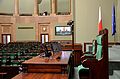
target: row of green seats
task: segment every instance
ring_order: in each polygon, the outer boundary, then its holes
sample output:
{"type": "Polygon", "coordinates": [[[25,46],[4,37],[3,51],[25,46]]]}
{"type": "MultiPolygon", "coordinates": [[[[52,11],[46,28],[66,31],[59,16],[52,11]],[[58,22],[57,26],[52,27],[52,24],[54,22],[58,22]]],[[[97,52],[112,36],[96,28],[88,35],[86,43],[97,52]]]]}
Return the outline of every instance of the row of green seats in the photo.
{"type": "Polygon", "coordinates": [[[17,60],[9,58],[3,57],[1,58],[0,59],[0,65],[3,66],[20,66],[22,62],[24,62],[26,60],[30,59],[30,57],[21,57],[21,58],[17,60]]]}

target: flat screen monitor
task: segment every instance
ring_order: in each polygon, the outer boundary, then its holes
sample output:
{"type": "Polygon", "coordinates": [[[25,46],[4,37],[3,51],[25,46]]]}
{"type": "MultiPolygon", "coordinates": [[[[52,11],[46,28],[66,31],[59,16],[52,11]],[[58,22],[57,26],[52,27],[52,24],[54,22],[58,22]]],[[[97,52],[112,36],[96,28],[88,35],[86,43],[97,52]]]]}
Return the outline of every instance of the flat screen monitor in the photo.
{"type": "Polygon", "coordinates": [[[69,26],[56,26],[55,29],[55,35],[60,36],[71,35],[71,27],[69,26]]]}

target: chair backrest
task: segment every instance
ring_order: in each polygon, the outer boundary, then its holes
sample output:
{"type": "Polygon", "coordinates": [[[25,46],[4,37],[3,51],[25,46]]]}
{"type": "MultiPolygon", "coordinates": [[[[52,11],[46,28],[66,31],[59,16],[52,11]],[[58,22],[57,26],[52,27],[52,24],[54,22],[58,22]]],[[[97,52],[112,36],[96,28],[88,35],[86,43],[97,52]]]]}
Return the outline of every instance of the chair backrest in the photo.
{"type": "Polygon", "coordinates": [[[57,52],[62,51],[61,44],[57,42],[51,42],[51,49],[53,52],[57,52]]]}
{"type": "Polygon", "coordinates": [[[48,52],[48,47],[47,49],[46,43],[42,43],[41,46],[42,49],[45,53],[46,55],[48,52]]]}
{"type": "MultiPolygon", "coordinates": [[[[89,69],[89,79],[109,79],[109,77],[108,70],[109,72],[108,67],[109,67],[108,64],[108,30],[107,29],[103,29],[103,31],[102,29],[97,37],[96,35],[97,47],[97,51],[95,55],[96,57],[96,59],[92,58],[94,59],[86,59],[83,61],[83,65],[84,67],[88,67],[89,69]]],[[[80,73],[79,74],[81,77],[80,73]]]]}
{"type": "Polygon", "coordinates": [[[94,39],[92,42],[92,54],[96,54],[97,48],[97,41],[94,39]]]}
{"type": "Polygon", "coordinates": [[[98,59],[98,60],[102,58],[102,39],[103,35],[99,35],[96,37],[97,43],[97,50],[96,55],[96,59],[98,59]]]}
{"type": "Polygon", "coordinates": [[[100,74],[98,79],[109,79],[109,77],[108,70],[109,72],[108,67],[109,69],[108,63],[109,65],[108,60],[108,30],[106,28],[102,30],[99,32],[99,35],[102,35],[101,41],[102,47],[102,60],[101,58],[100,62],[99,66],[100,64],[99,68],[100,72],[99,70],[100,73],[98,74],[100,74]],[[103,74],[103,72],[104,72],[104,73],[103,74]]]}
{"type": "Polygon", "coordinates": [[[106,61],[106,63],[107,61],[106,66],[108,65],[108,31],[105,27],[105,29],[100,31],[99,34],[99,35],[103,35],[102,40],[103,51],[103,55],[102,53],[104,61],[106,61]]]}
{"type": "Polygon", "coordinates": [[[108,31],[109,30],[105,29],[100,31],[98,36],[96,37],[97,43],[97,48],[96,59],[99,59],[97,60],[102,59],[103,62],[106,62],[104,66],[105,66],[107,71],[108,67],[108,31]]]}

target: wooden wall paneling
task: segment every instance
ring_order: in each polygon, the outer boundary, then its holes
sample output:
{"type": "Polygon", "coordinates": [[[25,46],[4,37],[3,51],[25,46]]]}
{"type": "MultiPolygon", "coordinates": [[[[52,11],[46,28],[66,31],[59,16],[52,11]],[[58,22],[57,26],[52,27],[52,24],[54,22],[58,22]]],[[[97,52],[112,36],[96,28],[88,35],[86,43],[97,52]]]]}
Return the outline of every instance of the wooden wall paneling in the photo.
{"type": "Polygon", "coordinates": [[[11,20],[12,17],[13,19],[13,16],[0,16],[0,22],[1,24],[5,24],[12,23],[11,20]]]}
{"type": "MultiPolygon", "coordinates": [[[[14,31],[13,26],[13,24],[11,23],[2,23],[4,24],[0,24],[1,29],[0,27],[0,32],[1,36],[3,34],[11,34],[11,41],[13,41],[13,37],[12,39],[13,36],[12,35],[14,34],[13,29],[14,31]]],[[[0,41],[1,43],[2,41],[3,40],[0,41]]],[[[2,36],[1,37],[2,39],[2,36]]]]}
{"type": "MultiPolygon", "coordinates": [[[[39,23],[38,26],[38,41],[39,39],[41,41],[40,37],[42,37],[40,35],[42,34],[50,34],[50,23],[48,22],[44,23],[39,23]]],[[[50,39],[50,35],[49,35],[49,39],[50,39]]]]}
{"type": "Polygon", "coordinates": [[[72,20],[72,16],[70,15],[60,15],[62,16],[57,15],[58,18],[58,22],[61,23],[66,23],[66,25],[68,21],[71,20],[72,20]]]}
{"type": "Polygon", "coordinates": [[[39,41],[39,25],[37,21],[35,24],[35,40],[38,41],[39,41]]]}
{"type": "Polygon", "coordinates": [[[42,32],[38,29],[42,29],[38,27],[44,26],[48,26],[46,25],[50,26],[46,28],[49,29],[46,33],[47,33],[51,34],[49,36],[50,40],[53,39],[54,39],[54,34],[53,36],[54,32],[54,26],[58,23],[63,23],[61,24],[65,23],[65,24],[73,17],[70,15],[60,15],[62,16],[58,15],[51,15],[49,16],[0,16],[0,24],[2,24],[4,26],[5,23],[7,25],[12,24],[12,28],[9,28],[13,30],[12,31],[10,30],[11,31],[12,41],[17,41],[16,38],[16,25],[19,24],[31,24],[31,23],[35,25],[35,33],[36,31],[35,39],[36,41],[40,41],[39,37],[40,39],[40,32],[42,32]]]}
{"type": "Polygon", "coordinates": [[[2,34],[10,34],[11,32],[11,25],[2,25],[2,34]]]}
{"type": "Polygon", "coordinates": [[[34,20],[38,18],[31,16],[17,16],[15,17],[16,19],[16,23],[26,24],[31,23],[29,24],[34,23],[35,23],[36,20],[34,20]]]}
{"type": "Polygon", "coordinates": [[[12,33],[12,42],[15,42],[16,40],[16,31],[17,27],[16,29],[17,25],[16,26],[17,22],[16,24],[16,18],[12,18],[11,20],[13,24],[12,25],[12,30],[13,28],[12,33]]]}

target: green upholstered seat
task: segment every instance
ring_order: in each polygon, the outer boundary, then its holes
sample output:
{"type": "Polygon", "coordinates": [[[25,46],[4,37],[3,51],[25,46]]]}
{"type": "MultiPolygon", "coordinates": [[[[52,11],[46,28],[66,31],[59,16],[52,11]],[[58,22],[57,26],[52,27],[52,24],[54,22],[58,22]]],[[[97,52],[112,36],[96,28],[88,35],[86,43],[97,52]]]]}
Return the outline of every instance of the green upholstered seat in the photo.
{"type": "Polygon", "coordinates": [[[89,52],[89,53],[85,53],[84,56],[93,56],[96,52],[96,46],[95,48],[96,44],[96,40],[93,40],[92,43],[92,51],[88,50],[90,51],[86,51],[89,52]],[[91,52],[92,53],[90,53],[90,52],[91,52]]]}
{"type": "Polygon", "coordinates": [[[14,60],[16,55],[17,54],[11,53],[10,56],[11,60],[14,60]]]}
{"type": "Polygon", "coordinates": [[[12,66],[20,66],[21,62],[16,60],[14,60],[11,62],[12,66]]]}
{"type": "Polygon", "coordinates": [[[37,53],[34,52],[33,54],[32,52],[30,56],[37,56],[37,53]]]}
{"type": "Polygon", "coordinates": [[[6,50],[2,49],[2,53],[6,53],[6,50]]]}
{"type": "Polygon", "coordinates": [[[20,60],[22,62],[23,62],[27,59],[25,57],[21,57],[20,60]]]}
{"type": "Polygon", "coordinates": [[[1,58],[1,61],[2,65],[6,65],[7,59],[8,58],[1,58]]]}
{"type": "Polygon", "coordinates": [[[102,57],[102,36],[104,35],[100,35],[96,37],[97,43],[97,48],[96,59],[101,59],[102,57]]]}
{"type": "Polygon", "coordinates": [[[1,56],[7,56],[7,53],[5,52],[1,54],[3,55],[1,56]]]}
{"type": "MultiPolygon", "coordinates": [[[[102,55],[102,35],[100,35],[96,37],[97,42],[97,46],[96,59],[101,59],[102,55]]],[[[82,64],[78,66],[78,69],[79,75],[82,74],[89,74],[89,68],[84,67],[82,64]]],[[[88,54],[87,53],[87,55],[88,55],[88,54]]]]}
{"type": "Polygon", "coordinates": [[[96,37],[97,43],[97,44],[102,45],[102,36],[104,35],[99,35],[96,37]]]}
{"type": "Polygon", "coordinates": [[[17,55],[20,56],[21,54],[21,52],[17,52],[17,55]]]}
{"type": "Polygon", "coordinates": [[[27,56],[26,55],[25,60],[27,60],[33,57],[34,56],[27,56]]]}
{"type": "Polygon", "coordinates": [[[92,45],[92,54],[95,54],[96,52],[96,40],[93,40],[92,45]]]}
{"type": "Polygon", "coordinates": [[[80,74],[84,74],[89,73],[89,68],[83,67],[83,65],[79,65],[78,68],[79,75],[80,74]]]}
{"type": "Polygon", "coordinates": [[[97,48],[96,59],[98,59],[98,60],[102,58],[102,46],[101,45],[97,45],[97,48]]]}
{"type": "Polygon", "coordinates": [[[89,54],[84,54],[84,56],[93,56],[93,54],[91,54],[87,53],[89,54]]]}

